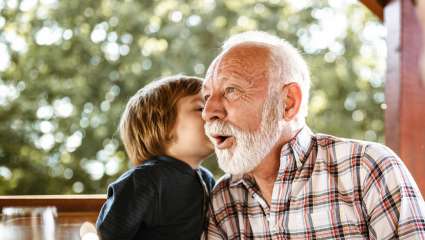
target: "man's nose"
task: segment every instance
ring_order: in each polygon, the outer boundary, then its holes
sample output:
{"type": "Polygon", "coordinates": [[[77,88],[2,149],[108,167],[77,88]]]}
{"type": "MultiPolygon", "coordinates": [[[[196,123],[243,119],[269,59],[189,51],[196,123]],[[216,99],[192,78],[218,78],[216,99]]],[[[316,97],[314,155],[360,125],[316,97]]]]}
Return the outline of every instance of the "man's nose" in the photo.
{"type": "Polygon", "coordinates": [[[202,112],[202,117],[204,121],[209,122],[207,121],[218,120],[223,120],[225,116],[225,110],[222,102],[218,96],[210,96],[205,103],[204,108],[202,112]]]}

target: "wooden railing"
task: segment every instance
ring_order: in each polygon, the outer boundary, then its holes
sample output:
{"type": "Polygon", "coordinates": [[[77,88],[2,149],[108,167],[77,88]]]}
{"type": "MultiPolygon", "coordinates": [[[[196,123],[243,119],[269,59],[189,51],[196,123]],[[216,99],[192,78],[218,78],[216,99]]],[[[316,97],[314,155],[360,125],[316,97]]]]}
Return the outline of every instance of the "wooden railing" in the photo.
{"type": "MultiPolygon", "coordinates": [[[[23,196],[0,196],[0,208],[2,209],[6,207],[44,207],[51,206],[56,207],[57,211],[55,230],[55,239],[60,239],[73,240],[84,239],[85,234],[96,234],[95,223],[102,205],[106,199],[106,195],[27,195],[23,196]]],[[[6,236],[0,236],[0,238],[12,239],[16,236],[27,236],[23,239],[31,239],[32,237],[33,231],[38,225],[34,228],[32,221],[28,221],[28,219],[20,219],[20,221],[13,225],[13,233],[6,236]]],[[[89,238],[92,239],[99,239],[97,238],[89,238]]],[[[0,220],[2,217],[0,213],[0,220]]]]}
{"type": "Polygon", "coordinates": [[[9,207],[37,207],[52,206],[56,207],[58,214],[58,218],[60,222],[71,223],[82,223],[86,221],[93,223],[95,223],[96,220],[101,207],[106,199],[106,195],[23,195],[21,196],[0,196],[0,208],[9,207]]]}
{"type": "Polygon", "coordinates": [[[0,196],[0,208],[11,206],[20,206],[24,207],[29,206],[55,206],[58,212],[99,212],[102,205],[106,199],[106,195],[22,195],[20,196],[0,196]]]}

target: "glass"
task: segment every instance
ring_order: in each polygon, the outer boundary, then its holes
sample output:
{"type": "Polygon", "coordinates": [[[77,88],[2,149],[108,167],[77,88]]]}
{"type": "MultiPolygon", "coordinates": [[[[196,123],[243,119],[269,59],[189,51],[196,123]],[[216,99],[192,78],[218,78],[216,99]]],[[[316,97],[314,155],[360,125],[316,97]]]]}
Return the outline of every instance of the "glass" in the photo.
{"type": "Polygon", "coordinates": [[[55,207],[5,207],[2,211],[0,230],[0,235],[2,240],[25,240],[29,239],[34,240],[54,240],[55,238],[57,211],[55,207]]]}

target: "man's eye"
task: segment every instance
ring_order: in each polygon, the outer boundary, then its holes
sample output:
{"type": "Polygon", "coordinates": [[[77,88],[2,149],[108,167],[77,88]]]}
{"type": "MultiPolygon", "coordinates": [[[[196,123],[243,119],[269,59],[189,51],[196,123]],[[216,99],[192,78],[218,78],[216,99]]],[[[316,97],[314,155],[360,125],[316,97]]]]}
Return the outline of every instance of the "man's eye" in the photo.
{"type": "Polygon", "coordinates": [[[203,98],[204,103],[205,102],[209,99],[210,95],[204,95],[203,98]]]}
{"type": "Polygon", "coordinates": [[[225,97],[229,99],[230,100],[234,100],[238,98],[240,94],[238,93],[240,93],[238,89],[234,87],[227,87],[226,89],[225,87],[224,93],[225,97]]]}
{"type": "Polygon", "coordinates": [[[225,89],[225,93],[228,94],[230,94],[236,92],[236,88],[232,87],[228,87],[225,89]]]}

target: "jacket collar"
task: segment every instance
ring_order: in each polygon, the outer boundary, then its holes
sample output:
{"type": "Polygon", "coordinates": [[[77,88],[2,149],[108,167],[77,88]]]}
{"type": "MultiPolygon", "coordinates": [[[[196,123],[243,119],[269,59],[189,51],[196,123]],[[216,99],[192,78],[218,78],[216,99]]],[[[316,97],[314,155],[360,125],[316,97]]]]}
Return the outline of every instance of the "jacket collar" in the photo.
{"type": "Polygon", "coordinates": [[[156,156],[151,159],[147,160],[143,162],[143,165],[149,165],[157,163],[164,163],[174,167],[180,171],[184,173],[188,173],[188,174],[192,175],[196,174],[195,170],[188,164],[185,162],[175,158],[168,156],[164,156],[156,156]]]}

